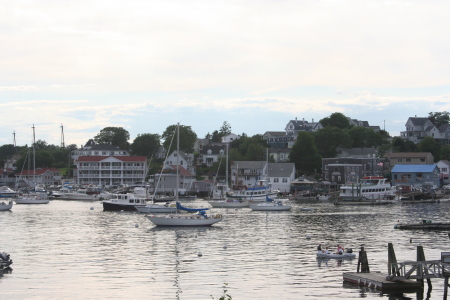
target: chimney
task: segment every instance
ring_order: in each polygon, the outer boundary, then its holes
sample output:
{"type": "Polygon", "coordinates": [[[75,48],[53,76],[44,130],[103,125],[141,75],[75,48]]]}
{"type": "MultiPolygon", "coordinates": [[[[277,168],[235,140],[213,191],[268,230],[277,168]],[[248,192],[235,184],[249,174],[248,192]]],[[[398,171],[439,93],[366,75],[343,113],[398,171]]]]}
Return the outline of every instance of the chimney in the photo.
{"type": "Polygon", "coordinates": [[[312,118],[312,123],[314,123],[314,118],[312,118]]]}

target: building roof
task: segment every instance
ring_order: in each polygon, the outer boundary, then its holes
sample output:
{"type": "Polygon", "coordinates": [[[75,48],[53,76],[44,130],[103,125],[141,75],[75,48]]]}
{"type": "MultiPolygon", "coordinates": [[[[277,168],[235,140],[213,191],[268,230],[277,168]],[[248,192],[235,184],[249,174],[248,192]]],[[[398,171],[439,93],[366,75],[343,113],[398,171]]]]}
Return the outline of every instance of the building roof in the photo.
{"type": "Polygon", "coordinates": [[[426,117],[410,117],[409,119],[409,121],[410,119],[413,124],[413,125],[418,126],[423,126],[429,119],[426,117]]]}
{"type": "Polygon", "coordinates": [[[450,161],[446,160],[441,160],[437,163],[443,163],[449,166],[450,166],[450,161]]]}
{"type": "Polygon", "coordinates": [[[99,162],[105,160],[109,158],[114,158],[121,161],[126,162],[145,162],[147,157],[143,156],[81,156],[76,160],[79,162],[99,162]]]}
{"type": "Polygon", "coordinates": [[[290,177],[292,173],[293,173],[295,168],[295,164],[293,163],[269,163],[269,167],[268,174],[269,177],[290,177]]]}
{"type": "Polygon", "coordinates": [[[224,144],[218,145],[204,146],[203,149],[199,152],[204,155],[207,154],[208,150],[211,150],[213,155],[219,155],[221,150],[225,150],[225,145],[224,144]]]}
{"type": "Polygon", "coordinates": [[[382,157],[389,158],[406,158],[404,157],[413,158],[423,158],[433,154],[429,153],[431,152],[397,152],[393,153],[387,153],[382,157]]]}
{"type": "Polygon", "coordinates": [[[435,164],[431,165],[408,165],[398,164],[393,167],[393,168],[391,172],[393,173],[397,173],[401,172],[406,173],[418,173],[416,172],[430,173],[434,171],[437,167],[435,164]]]}
{"type": "MultiPolygon", "coordinates": [[[[182,166],[180,164],[179,168],[181,177],[182,176],[195,176],[192,173],[187,170],[182,166]]],[[[170,165],[170,169],[171,168],[174,170],[176,170],[177,165],[170,165]]]]}
{"type": "Polygon", "coordinates": [[[286,132],[284,131],[267,131],[263,136],[269,135],[273,137],[276,136],[286,136],[286,132]]]}
{"type": "Polygon", "coordinates": [[[237,167],[240,169],[263,169],[266,165],[266,161],[234,161],[234,164],[233,162],[232,167],[237,167]]]}
{"type": "Polygon", "coordinates": [[[14,175],[17,176],[39,176],[43,174],[48,171],[55,173],[59,173],[60,171],[59,169],[53,168],[37,168],[34,170],[24,170],[20,173],[14,175]]]}
{"type": "Polygon", "coordinates": [[[439,128],[439,132],[442,133],[446,131],[450,128],[450,124],[442,124],[439,128]]]}

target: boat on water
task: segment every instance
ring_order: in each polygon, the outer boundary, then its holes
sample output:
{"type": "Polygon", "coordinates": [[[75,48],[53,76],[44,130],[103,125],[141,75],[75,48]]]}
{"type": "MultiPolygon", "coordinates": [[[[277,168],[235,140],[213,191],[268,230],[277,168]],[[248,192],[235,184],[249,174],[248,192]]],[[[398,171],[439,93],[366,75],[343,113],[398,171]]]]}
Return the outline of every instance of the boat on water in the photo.
{"type": "Polygon", "coordinates": [[[5,252],[1,252],[0,255],[0,277],[5,273],[9,273],[13,270],[12,269],[10,266],[13,262],[9,254],[5,252]]]}
{"type": "Polygon", "coordinates": [[[285,203],[289,199],[273,199],[266,196],[266,202],[262,203],[251,203],[249,206],[251,210],[256,211],[287,211],[291,210],[292,206],[285,203]]]}
{"type": "Polygon", "coordinates": [[[394,229],[413,229],[411,230],[418,229],[439,230],[449,230],[450,228],[450,223],[448,222],[433,222],[429,220],[422,220],[422,222],[418,223],[403,224],[401,223],[394,225],[394,229]]]}
{"type": "MultiPolygon", "coordinates": [[[[208,216],[205,211],[210,209],[208,208],[189,208],[182,206],[178,200],[179,194],[178,190],[180,185],[179,182],[179,165],[178,156],[177,154],[176,175],[176,188],[175,192],[177,213],[176,214],[154,215],[147,215],[147,218],[154,224],[158,226],[209,226],[213,224],[217,223],[223,220],[223,216],[219,214],[212,216],[208,216]],[[180,214],[179,211],[196,212],[196,214],[180,214]]],[[[179,153],[179,122],[177,125],[177,153],[179,153]]]]}
{"type": "Polygon", "coordinates": [[[342,201],[358,201],[389,200],[393,201],[395,198],[395,194],[393,189],[387,179],[381,176],[367,176],[362,178],[359,182],[353,183],[349,183],[340,187],[340,191],[339,198],[342,201]]]}
{"type": "Polygon", "coordinates": [[[90,201],[100,200],[99,199],[98,194],[92,193],[94,194],[88,193],[88,189],[80,188],[82,189],[74,189],[70,187],[64,187],[60,190],[63,194],[63,199],[68,200],[90,201]]]}
{"type": "Polygon", "coordinates": [[[7,186],[1,186],[0,189],[0,197],[5,197],[9,198],[14,197],[16,196],[17,192],[7,186]]]}
{"type": "Polygon", "coordinates": [[[45,192],[41,192],[43,193],[38,193],[34,195],[24,195],[20,196],[14,200],[16,204],[47,204],[49,203],[49,199],[47,193],[45,192]]]}
{"type": "Polygon", "coordinates": [[[341,254],[332,253],[328,253],[319,251],[316,253],[316,257],[322,259],[331,259],[329,258],[338,259],[352,259],[356,257],[356,254],[354,253],[345,252],[341,254]]]}
{"type": "Polygon", "coordinates": [[[6,202],[4,201],[0,202],[0,211],[6,211],[11,209],[13,205],[13,201],[11,200],[8,201],[10,202],[6,202]]]}
{"type": "Polygon", "coordinates": [[[242,208],[249,207],[249,202],[247,201],[237,199],[229,198],[225,200],[212,200],[207,202],[214,208],[242,208]]]}
{"type": "Polygon", "coordinates": [[[231,192],[226,194],[226,198],[239,199],[245,201],[250,201],[257,202],[266,200],[266,194],[270,197],[276,197],[279,191],[275,190],[271,190],[271,186],[265,185],[265,180],[258,180],[258,182],[255,186],[251,187],[243,186],[234,186],[231,192]]]}
{"type": "Polygon", "coordinates": [[[207,208],[189,208],[183,207],[178,201],[176,204],[179,211],[197,212],[194,214],[180,214],[180,213],[165,215],[148,215],[147,218],[154,224],[158,226],[209,226],[219,222],[223,220],[223,216],[221,214],[217,214],[209,217],[206,213],[207,208]]]}
{"type": "Polygon", "coordinates": [[[147,204],[145,198],[141,198],[137,197],[134,193],[128,193],[126,194],[114,194],[112,198],[102,202],[104,211],[122,211],[120,210],[129,211],[135,211],[138,209],[135,207],[145,207],[147,204]]]}
{"type": "Polygon", "coordinates": [[[167,202],[164,204],[156,204],[154,203],[148,204],[144,206],[140,205],[141,206],[135,206],[135,208],[138,212],[143,213],[176,213],[177,211],[176,203],[167,202]]]}

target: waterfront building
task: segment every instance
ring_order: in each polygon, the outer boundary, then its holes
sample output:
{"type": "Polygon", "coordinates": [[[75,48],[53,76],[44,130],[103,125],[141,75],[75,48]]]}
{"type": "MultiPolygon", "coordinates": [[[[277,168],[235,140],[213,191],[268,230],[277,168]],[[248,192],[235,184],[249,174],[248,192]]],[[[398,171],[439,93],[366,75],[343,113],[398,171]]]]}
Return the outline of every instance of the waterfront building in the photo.
{"type": "Polygon", "coordinates": [[[75,162],[77,168],[74,172],[74,178],[77,184],[113,185],[121,185],[126,184],[130,185],[135,184],[141,184],[145,181],[145,177],[147,173],[147,158],[144,156],[80,156],[75,162]]]}

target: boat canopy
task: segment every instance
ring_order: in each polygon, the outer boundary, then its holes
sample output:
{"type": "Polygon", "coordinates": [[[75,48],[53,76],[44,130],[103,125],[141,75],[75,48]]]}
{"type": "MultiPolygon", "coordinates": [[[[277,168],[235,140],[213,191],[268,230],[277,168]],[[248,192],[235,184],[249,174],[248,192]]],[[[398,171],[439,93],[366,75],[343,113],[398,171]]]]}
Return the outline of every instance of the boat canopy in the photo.
{"type": "Polygon", "coordinates": [[[209,208],[188,208],[181,205],[180,202],[176,202],[176,206],[178,210],[180,210],[192,212],[197,212],[202,211],[209,210],[209,208]]]}

